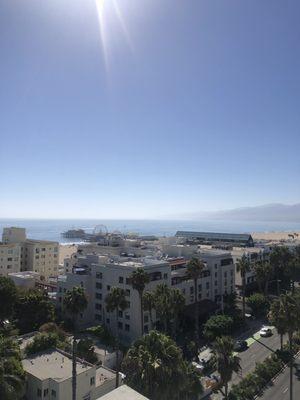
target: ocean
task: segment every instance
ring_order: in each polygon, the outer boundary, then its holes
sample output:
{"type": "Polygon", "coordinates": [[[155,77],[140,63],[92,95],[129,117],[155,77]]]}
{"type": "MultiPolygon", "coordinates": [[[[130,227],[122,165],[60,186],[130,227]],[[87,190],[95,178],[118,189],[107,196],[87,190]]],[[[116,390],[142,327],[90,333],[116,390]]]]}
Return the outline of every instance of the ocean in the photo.
{"type": "Polygon", "coordinates": [[[198,221],[190,220],[188,221],[180,220],[98,220],[70,219],[66,220],[28,219],[0,219],[0,234],[2,234],[2,228],[7,227],[14,226],[26,228],[28,238],[44,240],[53,240],[62,243],[73,243],[77,241],[63,238],[61,233],[69,229],[79,228],[83,229],[88,233],[92,233],[95,228],[103,230],[107,229],[110,233],[116,231],[123,233],[134,232],[143,235],[172,236],[179,230],[219,232],[238,233],[266,232],[283,231],[300,231],[300,223],[240,221],[223,221],[215,220],[211,221],[207,220],[198,221]]]}

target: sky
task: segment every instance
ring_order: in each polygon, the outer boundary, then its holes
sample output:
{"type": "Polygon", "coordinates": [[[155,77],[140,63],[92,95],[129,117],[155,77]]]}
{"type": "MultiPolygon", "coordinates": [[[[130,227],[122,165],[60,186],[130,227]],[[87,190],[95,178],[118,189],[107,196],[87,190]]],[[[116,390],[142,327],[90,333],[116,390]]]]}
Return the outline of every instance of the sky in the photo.
{"type": "Polygon", "coordinates": [[[0,0],[0,217],[50,218],[157,218],[204,210],[208,211],[272,203],[300,203],[300,45],[300,2],[296,0],[28,0],[0,0]]]}

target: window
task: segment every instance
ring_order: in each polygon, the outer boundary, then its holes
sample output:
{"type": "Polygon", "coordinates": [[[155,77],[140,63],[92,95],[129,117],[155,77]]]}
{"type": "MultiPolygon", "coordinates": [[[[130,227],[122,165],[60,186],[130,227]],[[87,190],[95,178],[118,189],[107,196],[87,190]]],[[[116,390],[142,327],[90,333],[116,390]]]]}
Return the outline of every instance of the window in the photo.
{"type": "Polygon", "coordinates": [[[91,386],[95,384],[95,377],[91,377],[90,380],[90,384],[91,386]]]}
{"type": "Polygon", "coordinates": [[[148,325],[145,325],[144,327],[144,331],[146,334],[149,333],[149,329],[148,325]]]}
{"type": "Polygon", "coordinates": [[[100,293],[96,293],[96,296],[95,294],[96,299],[102,300],[102,294],[100,293]]]}
{"type": "Polygon", "coordinates": [[[40,397],[42,396],[42,390],[41,389],[37,389],[37,396],[40,397]]]}
{"type": "Polygon", "coordinates": [[[45,398],[48,394],[48,388],[46,389],[44,389],[44,396],[45,398]]]}
{"type": "Polygon", "coordinates": [[[109,324],[110,324],[110,319],[108,318],[106,318],[106,323],[109,324]]]}
{"type": "Polygon", "coordinates": [[[102,316],[99,314],[95,314],[95,320],[101,321],[102,320],[102,316]]]}
{"type": "Polygon", "coordinates": [[[102,304],[96,303],[95,305],[95,309],[98,310],[102,310],[102,304]]]}
{"type": "Polygon", "coordinates": [[[215,268],[216,270],[218,266],[216,265],[218,264],[215,264],[215,268]]]}
{"type": "Polygon", "coordinates": [[[126,289],[125,294],[126,296],[130,296],[130,289],[126,289]]]}
{"type": "Polygon", "coordinates": [[[56,397],[56,391],[54,390],[51,391],[51,396],[54,397],[56,397]]]}
{"type": "Polygon", "coordinates": [[[130,320],[130,315],[129,314],[125,314],[125,318],[126,320],[130,320]]]}
{"type": "Polygon", "coordinates": [[[218,285],[218,281],[216,279],[215,284],[216,287],[218,285]]]}
{"type": "Polygon", "coordinates": [[[102,279],[102,274],[103,273],[100,272],[96,273],[96,279],[102,279]]]}
{"type": "Polygon", "coordinates": [[[194,287],[190,287],[190,294],[193,294],[194,292],[194,287]]]}
{"type": "Polygon", "coordinates": [[[129,332],[130,330],[130,325],[129,324],[125,324],[125,331],[129,332]]]}
{"type": "Polygon", "coordinates": [[[126,278],[126,285],[130,285],[131,283],[130,282],[130,278],[126,278]]]}
{"type": "Polygon", "coordinates": [[[227,276],[227,271],[225,271],[224,274],[224,278],[228,277],[227,276]]]}
{"type": "Polygon", "coordinates": [[[209,289],[209,282],[206,282],[206,289],[209,289]]]}
{"type": "Polygon", "coordinates": [[[123,323],[122,322],[118,322],[118,329],[123,329],[123,323]]]}
{"type": "Polygon", "coordinates": [[[118,314],[119,318],[122,318],[123,316],[123,311],[119,310],[118,314]]]}
{"type": "Polygon", "coordinates": [[[121,285],[124,281],[124,278],[123,277],[119,277],[119,282],[121,285]]]}
{"type": "Polygon", "coordinates": [[[198,300],[201,300],[202,298],[202,294],[200,292],[198,295],[198,300]]]}
{"type": "Polygon", "coordinates": [[[44,248],[41,249],[43,252],[47,250],[44,248]]]}
{"type": "Polygon", "coordinates": [[[96,282],[96,289],[102,289],[102,283],[98,282],[96,282]]]}
{"type": "Polygon", "coordinates": [[[149,316],[148,315],[144,315],[144,322],[147,323],[149,322],[149,316]]]}
{"type": "Polygon", "coordinates": [[[107,291],[110,291],[111,286],[109,285],[107,285],[107,291]]]}
{"type": "Polygon", "coordinates": [[[164,277],[163,275],[164,279],[168,279],[168,274],[166,273],[164,273],[164,277]]]}
{"type": "Polygon", "coordinates": [[[8,260],[6,261],[10,261],[14,260],[10,257],[6,259],[8,260]]]}
{"type": "Polygon", "coordinates": [[[199,284],[198,286],[198,290],[201,291],[202,289],[202,284],[199,284]]]}

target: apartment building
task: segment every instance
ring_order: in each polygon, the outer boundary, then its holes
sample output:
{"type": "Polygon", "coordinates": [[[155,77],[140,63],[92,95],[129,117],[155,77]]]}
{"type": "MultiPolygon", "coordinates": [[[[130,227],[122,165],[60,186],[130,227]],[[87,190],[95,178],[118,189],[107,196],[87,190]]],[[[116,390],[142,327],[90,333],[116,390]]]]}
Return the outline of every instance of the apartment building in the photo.
{"type": "Polygon", "coordinates": [[[17,244],[6,243],[0,242],[0,276],[4,276],[7,277],[9,273],[15,273],[20,271],[21,253],[21,246],[17,244]]]}
{"type": "MultiPolygon", "coordinates": [[[[48,351],[42,352],[26,358],[22,362],[24,370],[26,374],[26,398],[32,400],[72,400],[72,360],[70,355],[60,350],[53,349],[48,351]]],[[[110,392],[115,388],[116,382],[116,373],[105,367],[97,367],[84,361],[77,359],[77,400],[94,400],[99,398],[110,392]]]]}
{"type": "Polygon", "coordinates": [[[58,276],[59,254],[59,242],[26,239],[26,232],[24,228],[12,227],[3,229],[2,240],[3,244],[0,244],[0,266],[0,274],[6,275],[11,272],[30,271],[38,273],[41,279],[47,280],[52,276],[58,276]]]}
{"type": "Polygon", "coordinates": [[[250,263],[250,270],[246,273],[245,277],[246,283],[246,289],[250,289],[255,286],[256,282],[256,277],[254,267],[255,263],[259,261],[268,260],[270,253],[270,249],[267,247],[251,247],[247,248],[233,248],[231,252],[232,256],[235,266],[235,283],[238,294],[242,292],[242,278],[240,272],[237,271],[237,264],[238,260],[245,256],[247,257],[250,263]]]}
{"type": "MultiPolygon", "coordinates": [[[[92,324],[103,324],[109,327],[114,334],[118,333],[123,342],[129,343],[141,336],[140,303],[137,291],[133,289],[130,283],[130,275],[138,268],[142,268],[149,274],[150,282],[146,286],[145,291],[153,291],[158,284],[165,283],[168,287],[177,288],[184,294],[187,306],[194,303],[194,282],[188,278],[186,269],[188,258],[164,258],[158,259],[147,257],[133,258],[92,254],[90,255],[77,255],[76,262],[72,261],[72,271],[63,276],[58,277],[57,305],[63,312],[63,300],[65,292],[75,286],[80,286],[84,288],[88,296],[89,301],[87,310],[79,316],[81,326],[92,324]],[[119,312],[118,318],[114,313],[108,313],[104,300],[112,287],[119,287],[124,289],[127,297],[129,306],[124,312],[119,312]]],[[[203,251],[197,254],[205,263],[205,268],[198,282],[198,300],[201,308],[201,302],[208,301],[212,302],[218,306],[222,306],[223,295],[235,292],[235,282],[234,265],[230,252],[215,250],[203,251]]],[[[151,329],[149,312],[144,312],[144,332],[147,333],[151,329]]],[[[155,312],[153,316],[155,323],[156,319],[155,312]]]]}

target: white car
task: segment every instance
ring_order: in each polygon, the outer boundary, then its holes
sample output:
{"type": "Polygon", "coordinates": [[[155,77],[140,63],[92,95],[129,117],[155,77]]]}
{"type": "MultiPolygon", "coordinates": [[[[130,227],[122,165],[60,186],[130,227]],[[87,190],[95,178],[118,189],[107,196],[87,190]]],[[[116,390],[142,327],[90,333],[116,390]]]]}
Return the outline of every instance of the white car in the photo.
{"type": "Polygon", "coordinates": [[[272,335],[272,331],[271,328],[267,327],[263,327],[259,332],[260,336],[263,337],[268,337],[272,335]]]}

